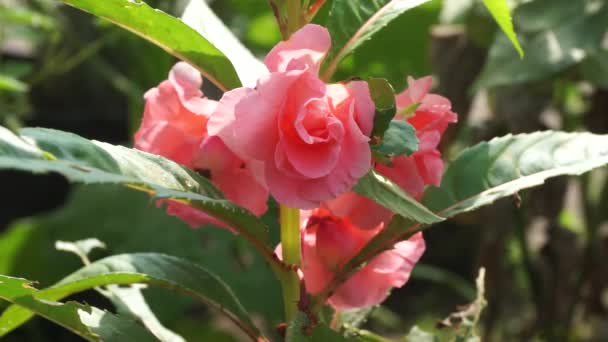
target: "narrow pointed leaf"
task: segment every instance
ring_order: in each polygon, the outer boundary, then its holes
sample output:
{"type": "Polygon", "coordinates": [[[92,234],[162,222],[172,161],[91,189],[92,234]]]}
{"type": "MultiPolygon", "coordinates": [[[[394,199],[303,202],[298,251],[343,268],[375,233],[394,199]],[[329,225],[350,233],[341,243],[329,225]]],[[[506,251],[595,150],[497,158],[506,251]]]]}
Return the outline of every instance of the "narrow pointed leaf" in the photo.
{"type": "MultiPolygon", "coordinates": [[[[36,298],[47,300],[59,300],[73,294],[97,287],[113,284],[128,284],[143,283],[158,287],[166,288],[189,296],[205,303],[219,310],[234,322],[250,336],[256,338],[260,337],[260,333],[251,320],[250,316],[227,285],[212,273],[199,266],[182,259],[155,253],[138,253],[112,256],[93,263],[71,274],[52,287],[38,292],[36,298]]],[[[32,313],[18,306],[11,306],[0,317],[0,325],[6,330],[0,336],[20,326],[32,317],[32,313]]]]}
{"type": "MultiPolygon", "coordinates": [[[[15,304],[11,308],[16,308],[31,315],[36,314],[68,329],[89,341],[101,341],[116,342],[129,340],[134,341],[158,341],[152,334],[131,320],[91,307],[74,302],[61,303],[36,297],[39,293],[28,280],[0,275],[0,298],[15,304]]],[[[12,321],[0,323],[0,337],[12,330],[11,325],[12,321]]]]}
{"type": "MultiPolygon", "coordinates": [[[[529,134],[509,135],[481,143],[464,151],[458,158],[451,163],[443,176],[442,185],[438,188],[428,188],[423,201],[425,207],[446,218],[491,204],[498,199],[510,196],[521,190],[543,184],[546,179],[563,175],[577,175],[608,164],[608,135],[597,135],[589,133],[571,133],[547,131],[529,134]]],[[[366,244],[335,276],[331,282],[314,301],[323,303],[334,290],[345,281],[362,265],[376,255],[390,248],[396,243],[406,239],[429,225],[420,220],[413,220],[405,216],[395,215],[387,227],[366,244]]],[[[389,206],[389,202],[386,206],[397,213],[402,214],[389,206]]]]}
{"type": "Polygon", "coordinates": [[[581,1],[557,0],[537,0],[519,5],[515,14],[515,22],[520,29],[521,41],[526,54],[525,59],[520,59],[508,40],[504,35],[498,36],[490,49],[487,61],[476,83],[477,87],[494,87],[543,80],[562,72],[582,63],[588,58],[601,53],[606,30],[606,22],[608,22],[608,3],[599,6],[585,6],[585,2],[581,1]]]}
{"type": "Polygon", "coordinates": [[[484,4],[496,21],[502,30],[509,39],[521,58],[524,56],[524,52],[520,44],[514,29],[512,21],[511,12],[507,2],[507,0],[483,0],[484,4]]]}
{"type": "Polygon", "coordinates": [[[327,79],[333,74],[341,60],[393,20],[406,11],[431,0],[378,0],[370,1],[348,0],[334,0],[329,16],[324,24],[330,32],[332,39],[332,48],[330,52],[330,59],[327,67],[323,76],[327,79]]]}
{"type": "Polygon", "coordinates": [[[385,132],[389,127],[392,120],[396,113],[395,94],[394,88],[392,86],[386,79],[378,78],[371,78],[368,82],[370,93],[376,107],[374,119],[374,124],[372,132],[372,136],[375,137],[382,138],[385,132]]]}
{"type": "Polygon", "coordinates": [[[203,75],[224,91],[235,88],[241,85],[236,72],[229,59],[219,50],[194,30],[177,18],[149,6],[144,2],[140,0],[61,0],[67,4],[107,20],[150,41],[176,57],[189,63],[198,68],[203,75]]]}
{"type": "Polygon", "coordinates": [[[369,198],[373,200],[397,214],[423,223],[430,224],[442,221],[443,219],[432,212],[406,193],[397,185],[388,179],[372,171],[360,179],[354,190],[356,192],[361,195],[369,198]]]}
{"type": "Polygon", "coordinates": [[[0,169],[13,169],[41,173],[57,172],[72,181],[90,184],[97,183],[122,184],[138,190],[153,194],[159,198],[169,198],[187,203],[232,226],[241,233],[254,238],[263,244],[267,243],[268,227],[248,211],[223,198],[222,194],[209,181],[190,170],[162,157],[146,153],[138,150],[85,139],[74,134],[50,129],[34,128],[22,129],[20,138],[4,128],[0,126],[0,169]]]}
{"type": "Polygon", "coordinates": [[[521,190],[543,184],[546,179],[563,175],[579,175],[598,167],[608,164],[608,135],[597,135],[589,133],[571,133],[547,131],[528,134],[510,135],[479,144],[466,150],[450,164],[445,173],[440,187],[428,189],[423,202],[431,209],[445,217],[451,217],[460,213],[467,212],[492,203],[498,199],[510,196],[521,190]]]}

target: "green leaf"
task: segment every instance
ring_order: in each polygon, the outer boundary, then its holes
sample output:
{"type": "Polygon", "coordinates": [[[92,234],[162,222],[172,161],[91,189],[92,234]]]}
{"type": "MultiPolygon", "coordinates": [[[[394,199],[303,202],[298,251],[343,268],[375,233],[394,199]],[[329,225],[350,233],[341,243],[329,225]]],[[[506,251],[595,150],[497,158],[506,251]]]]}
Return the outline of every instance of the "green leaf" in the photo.
{"type": "Polygon", "coordinates": [[[236,72],[229,59],[219,50],[194,30],[178,19],[159,10],[151,8],[141,0],[62,0],[64,3],[110,21],[119,26],[140,36],[157,45],[169,53],[197,67],[201,73],[223,91],[235,88],[241,85],[236,72]]]}
{"type": "Polygon", "coordinates": [[[28,85],[14,78],[8,76],[0,75],[0,92],[7,91],[7,92],[26,93],[28,90],[28,85]]]}
{"type": "Polygon", "coordinates": [[[408,342],[434,342],[439,341],[432,334],[421,329],[417,326],[413,326],[405,337],[405,341],[408,342]]]}
{"type": "MultiPolygon", "coordinates": [[[[455,161],[451,163],[443,176],[443,180],[440,188],[428,188],[422,203],[428,207],[421,206],[425,212],[430,210],[446,218],[493,203],[497,199],[510,196],[523,189],[543,184],[547,178],[563,175],[579,175],[592,169],[608,164],[608,135],[596,135],[589,133],[570,133],[548,131],[529,134],[509,135],[479,144],[464,151],[455,161]]],[[[409,210],[403,210],[390,204],[402,203],[397,195],[392,201],[388,196],[390,188],[397,193],[398,187],[388,182],[375,184],[369,175],[362,179],[363,183],[370,182],[370,186],[384,186],[382,192],[384,203],[377,201],[399,215],[395,215],[387,227],[366,244],[334,277],[333,281],[315,298],[315,303],[324,302],[331,293],[363,264],[398,242],[408,238],[428,225],[440,221],[429,218],[427,223],[412,216],[409,210]]],[[[356,191],[373,199],[375,197],[359,192],[362,185],[357,185],[356,191]]]]}
{"type": "MultiPolygon", "coordinates": [[[[31,282],[24,279],[8,277],[0,275],[0,298],[15,304],[11,306],[28,313],[32,312],[66,328],[90,341],[156,341],[153,335],[133,321],[105,312],[101,310],[74,302],[61,303],[42,299],[38,297],[39,291],[32,287],[31,282]]],[[[0,324],[0,337],[11,331],[11,322],[0,324]]]]}
{"type": "Polygon", "coordinates": [[[204,0],[191,0],[184,12],[182,16],[183,21],[199,33],[227,56],[234,66],[241,81],[244,86],[254,88],[258,79],[263,75],[268,73],[266,66],[249,51],[238,39],[232,32],[211,9],[204,0]]]}
{"type": "Polygon", "coordinates": [[[567,69],[581,62],[587,57],[599,52],[606,29],[606,22],[608,22],[608,12],[606,3],[588,9],[581,2],[564,0],[538,0],[519,6],[515,12],[514,19],[517,25],[524,29],[520,38],[524,48],[527,52],[526,59],[520,60],[508,41],[503,35],[498,36],[490,50],[487,61],[476,83],[476,87],[492,87],[543,80],[567,69]],[[566,1],[572,4],[566,6],[566,1]]]}
{"type": "Polygon", "coordinates": [[[72,181],[86,183],[122,184],[137,190],[153,194],[158,198],[169,198],[186,203],[228,224],[255,244],[263,254],[269,255],[268,227],[251,213],[224,199],[222,194],[207,180],[190,170],[164,158],[133,149],[85,139],[73,134],[49,129],[29,128],[21,130],[22,138],[17,137],[5,128],[0,127],[0,169],[13,169],[41,173],[57,172],[72,181]]]}
{"type": "MultiPolygon", "coordinates": [[[[64,206],[50,213],[43,213],[31,218],[17,221],[0,234],[0,273],[37,280],[46,288],[82,266],[75,257],[52,248],[56,240],[73,241],[82,240],[94,236],[107,244],[112,255],[142,251],[168,254],[191,261],[218,275],[234,292],[251,314],[264,319],[269,325],[277,324],[283,320],[282,302],[273,300],[280,289],[279,283],[263,259],[241,235],[236,235],[226,230],[208,226],[200,229],[192,229],[180,219],[166,214],[164,209],[151,204],[148,194],[134,191],[119,185],[101,185],[75,186],[64,206]],[[265,288],[261,293],[257,288],[265,288]],[[252,287],[252,282],[259,286],[252,287]]],[[[145,297],[161,322],[167,323],[170,329],[179,329],[174,325],[184,320],[201,320],[200,314],[193,316],[189,310],[193,305],[190,299],[161,289],[151,288],[145,291],[145,297]]],[[[263,220],[278,233],[278,222],[272,209],[263,220]]],[[[92,252],[92,257],[107,256],[107,251],[97,250],[92,252]]],[[[188,340],[196,340],[195,336],[183,336],[188,340]]]]}
{"type": "Polygon", "coordinates": [[[20,7],[16,3],[14,8],[6,7],[8,6],[0,3],[0,21],[7,24],[11,24],[26,25],[35,28],[50,30],[56,28],[56,21],[53,17],[25,8],[20,7]]]}
{"type": "Polygon", "coordinates": [[[285,342],[338,342],[355,341],[355,340],[344,337],[339,333],[331,329],[322,322],[312,326],[307,316],[300,311],[297,316],[292,320],[288,326],[285,338],[285,342]]]}
{"type": "Polygon", "coordinates": [[[332,37],[333,43],[330,53],[331,58],[323,74],[325,79],[329,79],[336,69],[340,61],[390,22],[406,11],[431,0],[380,0],[370,1],[348,0],[334,0],[327,20],[324,24],[328,29],[332,37]]]}
{"type": "Polygon", "coordinates": [[[405,192],[397,185],[388,179],[371,170],[368,174],[361,178],[353,190],[363,196],[370,198],[395,213],[422,223],[429,224],[436,223],[445,219],[436,215],[405,192]]]}
{"type": "Polygon", "coordinates": [[[513,26],[510,10],[508,5],[507,0],[483,0],[484,4],[492,15],[502,30],[504,32],[515,48],[520,57],[523,58],[524,52],[515,33],[513,26]]]}
{"type": "Polygon", "coordinates": [[[546,179],[563,175],[577,175],[608,164],[608,135],[597,135],[589,133],[569,133],[549,131],[528,134],[510,135],[479,144],[464,151],[457,159],[450,163],[445,173],[440,187],[427,189],[423,203],[441,216],[450,217],[488,205],[501,198],[511,196],[521,190],[543,184],[546,179]]]}
{"type": "MultiPolygon", "coordinates": [[[[151,309],[145,299],[141,290],[145,288],[146,284],[134,284],[129,286],[107,285],[109,286],[95,288],[96,291],[110,300],[115,307],[117,312],[131,317],[140,322],[155,336],[163,342],[186,342],[183,338],[172,331],[163,326],[151,309]]],[[[56,241],[56,249],[77,255],[85,265],[90,265],[89,253],[95,249],[106,249],[106,244],[97,239],[91,238],[72,242],[60,241],[56,241]]]]}
{"type": "Polygon", "coordinates": [[[410,155],[418,150],[419,141],[416,135],[416,132],[414,127],[406,121],[402,120],[392,120],[388,128],[385,132],[379,144],[376,145],[372,145],[372,151],[389,156],[410,155]]]}
{"type": "Polygon", "coordinates": [[[580,65],[582,74],[585,79],[591,82],[599,87],[604,89],[608,89],[608,48],[594,55],[591,55],[584,60],[580,65]]]}
{"type": "MultiPolygon", "coordinates": [[[[258,330],[251,320],[249,315],[235,296],[230,288],[215,275],[199,266],[178,258],[154,253],[138,253],[113,256],[95,262],[71,274],[52,287],[38,292],[36,298],[46,300],[58,300],[79,292],[97,287],[113,284],[127,284],[144,283],[182,293],[201,301],[221,311],[251,337],[256,338],[261,336],[258,330]]],[[[32,313],[18,306],[11,306],[0,317],[0,326],[4,328],[0,336],[9,332],[27,321],[31,317],[32,313]]]]}
{"type": "Polygon", "coordinates": [[[475,296],[475,291],[468,281],[458,274],[448,269],[422,263],[418,263],[413,270],[411,275],[412,279],[422,279],[431,282],[437,283],[437,284],[453,290],[454,292],[459,294],[463,299],[472,300],[475,296]]]}
{"type": "Polygon", "coordinates": [[[374,124],[372,132],[372,136],[381,138],[389,127],[390,123],[396,112],[395,96],[395,92],[392,86],[386,79],[378,78],[370,78],[368,82],[371,97],[374,102],[376,109],[374,119],[374,124]]]}

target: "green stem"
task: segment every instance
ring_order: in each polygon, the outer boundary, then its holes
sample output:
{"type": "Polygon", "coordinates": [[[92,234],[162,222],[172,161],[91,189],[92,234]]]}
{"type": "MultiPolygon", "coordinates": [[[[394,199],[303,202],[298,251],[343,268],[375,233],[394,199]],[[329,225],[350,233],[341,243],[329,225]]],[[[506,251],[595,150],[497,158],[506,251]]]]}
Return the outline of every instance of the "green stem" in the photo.
{"type": "MultiPolygon", "coordinates": [[[[289,265],[299,266],[301,262],[301,242],[299,216],[299,209],[291,208],[281,205],[280,210],[281,240],[283,262],[289,265]]],[[[297,272],[287,272],[282,277],[281,282],[283,294],[286,322],[290,322],[297,314],[297,304],[300,298],[300,283],[297,272]]]]}
{"type": "Polygon", "coordinates": [[[300,0],[287,0],[287,21],[288,35],[290,36],[301,27],[301,19],[302,15],[301,11],[302,11],[300,0]]]}

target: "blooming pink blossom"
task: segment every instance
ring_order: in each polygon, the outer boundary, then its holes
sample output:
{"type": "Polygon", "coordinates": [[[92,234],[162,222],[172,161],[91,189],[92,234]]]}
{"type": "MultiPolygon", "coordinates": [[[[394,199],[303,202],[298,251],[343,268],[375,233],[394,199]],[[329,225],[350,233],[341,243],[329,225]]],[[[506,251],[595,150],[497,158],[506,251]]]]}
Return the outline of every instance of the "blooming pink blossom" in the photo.
{"type": "Polygon", "coordinates": [[[171,69],[168,80],[161,82],[158,86],[147,91],[144,96],[146,103],[141,126],[135,134],[135,148],[155,154],[161,155],[185,166],[192,167],[192,158],[206,135],[206,127],[209,116],[217,106],[217,102],[204,98],[201,90],[202,80],[200,73],[187,63],[179,62],[171,69]]]}
{"type": "Polygon", "coordinates": [[[271,73],[259,79],[255,89],[241,88],[225,93],[208,125],[210,134],[220,136],[227,146],[242,159],[258,161],[262,166],[257,174],[267,185],[270,192],[281,204],[299,208],[315,208],[323,201],[328,200],[348,191],[371,167],[371,155],[368,143],[373,124],[374,108],[366,82],[358,81],[341,84],[325,84],[318,76],[320,64],[330,48],[331,42],[329,34],[325,28],[315,25],[306,25],[291,36],[289,40],[278,44],[266,57],[265,63],[271,73]]]}
{"type": "MultiPolygon", "coordinates": [[[[444,167],[438,145],[442,136],[449,124],[457,121],[457,115],[451,111],[451,104],[449,100],[441,96],[428,93],[432,83],[432,77],[425,77],[418,80],[408,78],[409,88],[397,96],[397,118],[406,120],[413,125],[420,142],[418,151],[408,157],[404,155],[393,158],[392,165],[377,164],[374,169],[397,184],[406,192],[417,199],[421,199],[425,187],[429,185],[436,186],[440,185],[444,167]],[[403,112],[415,107],[413,114],[409,117],[403,117],[403,112]]],[[[388,222],[393,215],[391,211],[365,197],[352,193],[347,193],[335,199],[323,203],[323,207],[328,209],[335,215],[349,218],[357,226],[367,229],[372,229],[382,222],[388,222]]]]}
{"type": "MultiPolygon", "coordinates": [[[[187,63],[179,62],[170,71],[168,80],[161,82],[158,87],[150,89],[145,95],[146,103],[142,123],[135,135],[135,147],[141,150],[163,156],[190,168],[208,172],[212,182],[224,193],[227,198],[259,215],[265,212],[268,193],[262,182],[255,178],[251,170],[254,166],[233,154],[218,137],[208,135],[207,126],[210,116],[218,106],[218,102],[205,98],[201,90],[202,78],[199,72],[187,63]]],[[[185,204],[169,200],[162,200],[159,204],[166,203],[168,213],[177,216],[194,227],[209,224],[224,225],[204,213],[185,204]]]]}
{"type": "MultiPolygon", "coordinates": [[[[321,292],[329,283],[340,268],[363,248],[365,244],[383,229],[384,225],[380,224],[373,229],[363,229],[353,224],[348,218],[332,215],[328,210],[320,208],[315,210],[302,212],[305,217],[302,232],[302,274],[308,293],[315,294],[321,292]]],[[[376,256],[337,289],[327,302],[338,310],[344,310],[372,306],[380,303],[386,299],[391,288],[403,286],[408,280],[413,268],[422,255],[425,249],[425,244],[421,233],[417,233],[408,240],[397,243],[393,248],[376,256]]]]}
{"type": "Polygon", "coordinates": [[[404,119],[414,126],[420,142],[418,151],[410,156],[398,156],[393,161],[394,166],[377,165],[376,169],[382,174],[389,178],[402,187],[407,192],[416,198],[420,199],[426,185],[440,186],[444,166],[438,146],[442,136],[449,124],[457,122],[457,114],[451,111],[451,102],[446,98],[429,92],[433,79],[429,76],[417,80],[408,77],[408,88],[396,97],[398,119],[401,112],[413,106],[417,106],[413,115],[404,119]]]}

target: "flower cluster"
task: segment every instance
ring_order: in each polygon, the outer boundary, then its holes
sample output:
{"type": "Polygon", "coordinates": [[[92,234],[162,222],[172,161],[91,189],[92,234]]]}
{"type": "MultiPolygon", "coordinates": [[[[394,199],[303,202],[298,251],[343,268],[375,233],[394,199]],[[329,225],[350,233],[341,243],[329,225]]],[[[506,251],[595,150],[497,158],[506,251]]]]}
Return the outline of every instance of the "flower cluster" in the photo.
{"type": "MultiPolygon", "coordinates": [[[[368,199],[351,192],[357,180],[373,168],[419,200],[427,185],[439,185],[443,171],[443,163],[437,146],[448,125],[457,119],[448,99],[429,93],[432,79],[427,77],[418,80],[408,79],[409,87],[395,98],[398,109],[395,119],[406,120],[415,127],[420,143],[419,150],[413,154],[394,157],[390,165],[373,162],[369,143],[373,125],[375,109],[366,81],[327,84],[318,77],[321,65],[331,46],[331,39],[326,29],[316,25],[306,25],[272,50],[264,60],[269,72],[259,79],[255,88],[239,88],[226,92],[219,101],[207,100],[201,91],[202,78],[194,68],[183,62],[176,64],[165,81],[145,94],[146,105],[142,124],[135,136],[135,148],[163,156],[205,174],[229,199],[258,215],[265,213],[268,193],[283,205],[302,209],[302,275],[308,292],[319,293],[331,280],[336,272],[370,240],[383,229],[393,214],[385,208],[368,199]]],[[[374,305],[385,299],[390,288],[403,286],[426,247],[422,235],[418,233],[377,256],[337,289],[328,302],[337,309],[348,309],[374,305]]],[[[200,211],[180,203],[164,200],[169,214],[176,215],[193,226],[209,223],[223,225],[200,211]]]]}
{"type": "MultiPolygon", "coordinates": [[[[241,159],[229,149],[219,137],[208,134],[208,124],[211,116],[218,106],[218,102],[205,98],[201,90],[203,79],[197,70],[185,62],[178,62],[169,73],[169,79],[160,83],[158,87],[149,90],[144,96],[146,103],[142,123],[135,135],[135,147],[141,150],[163,156],[181,164],[209,175],[212,182],[224,193],[227,198],[259,215],[263,214],[267,209],[266,205],[268,193],[264,184],[254,176],[255,163],[241,159]]],[[[206,224],[214,224],[222,226],[224,224],[203,213],[184,204],[164,199],[161,203],[166,203],[168,213],[179,217],[194,227],[206,224]]]]}

